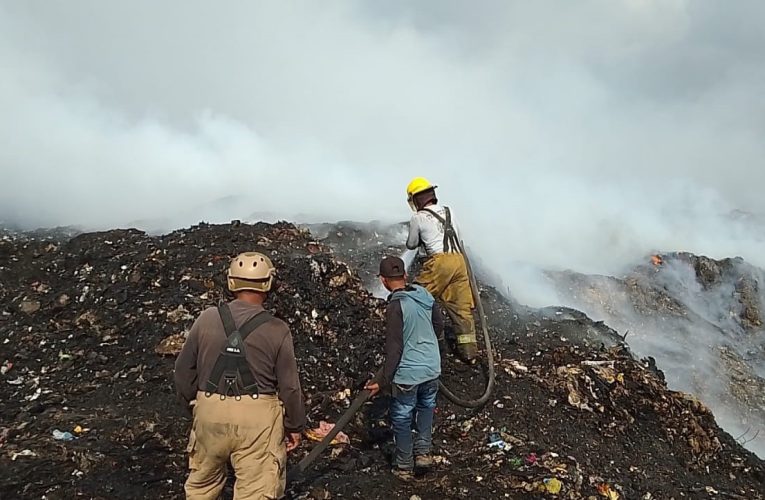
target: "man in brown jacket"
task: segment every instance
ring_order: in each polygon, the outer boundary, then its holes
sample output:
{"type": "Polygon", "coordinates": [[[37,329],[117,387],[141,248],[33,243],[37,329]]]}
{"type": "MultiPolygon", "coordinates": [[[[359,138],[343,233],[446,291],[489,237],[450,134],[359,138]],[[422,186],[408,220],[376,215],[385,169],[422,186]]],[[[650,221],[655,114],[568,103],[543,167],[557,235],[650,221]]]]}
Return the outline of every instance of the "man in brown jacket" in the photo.
{"type": "Polygon", "coordinates": [[[185,488],[187,499],[211,500],[219,498],[225,484],[227,461],[231,461],[236,473],[235,499],[280,498],[284,496],[286,477],[286,453],[298,447],[305,422],[305,413],[291,334],[286,323],[270,315],[262,306],[273,283],[275,269],[267,256],[257,253],[242,253],[233,260],[228,271],[228,288],[235,294],[235,300],[216,308],[209,308],[202,313],[193,325],[175,365],[174,379],[179,396],[188,404],[195,400],[193,424],[188,448],[190,473],[185,488]]]}

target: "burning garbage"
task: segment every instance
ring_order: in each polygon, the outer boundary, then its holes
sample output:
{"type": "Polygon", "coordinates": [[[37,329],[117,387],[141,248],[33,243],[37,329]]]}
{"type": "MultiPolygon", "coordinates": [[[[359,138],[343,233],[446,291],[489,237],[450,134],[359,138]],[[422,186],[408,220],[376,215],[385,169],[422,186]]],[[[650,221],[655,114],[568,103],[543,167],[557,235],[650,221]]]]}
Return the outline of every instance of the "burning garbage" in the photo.
{"type": "MultiPolygon", "coordinates": [[[[0,495],[4,498],[183,498],[189,419],[176,401],[171,384],[174,359],[194,316],[225,298],[225,270],[230,258],[244,250],[268,252],[279,270],[269,311],[291,325],[310,429],[337,420],[380,362],[382,351],[382,302],[369,293],[357,274],[393,244],[361,226],[355,232],[328,231],[323,239],[289,223],[247,225],[201,225],[156,237],[131,229],[63,236],[16,234],[0,237],[0,359],[6,370],[0,376],[0,421],[2,425],[0,495]],[[72,435],[72,440],[56,441],[53,430],[72,435]]],[[[472,411],[439,401],[433,471],[405,487],[390,476],[389,436],[383,404],[367,403],[345,430],[354,440],[324,455],[307,477],[288,492],[294,498],[328,497],[410,498],[413,487],[421,498],[498,498],[530,496],[568,498],[646,498],[695,497],[700,485],[714,485],[715,490],[733,497],[763,498],[765,465],[718,427],[712,414],[684,395],[668,390],[657,370],[618,346],[620,337],[583,316],[575,321],[520,307],[484,285],[481,290],[498,361],[496,390],[490,403],[472,411]],[[571,389],[594,411],[584,411],[568,403],[571,389]],[[611,339],[613,349],[601,347],[600,339],[611,339]]],[[[456,391],[467,396],[481,388],[485,376],[480,366],[464,366],[445,356],[442,378],[456,391]]],[[[314,443],[306,442],[290,456],[290,466],[308,454],[314,443]]]]}

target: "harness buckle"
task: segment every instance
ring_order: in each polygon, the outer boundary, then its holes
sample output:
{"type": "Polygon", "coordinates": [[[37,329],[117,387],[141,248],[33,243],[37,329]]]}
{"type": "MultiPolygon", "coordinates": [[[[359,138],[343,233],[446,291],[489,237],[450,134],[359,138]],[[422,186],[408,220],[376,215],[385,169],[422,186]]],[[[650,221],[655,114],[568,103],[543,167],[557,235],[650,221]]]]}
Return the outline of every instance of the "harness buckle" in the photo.
{"type": "Polygon", "coordinates": [[[240,397],[240,393],[238,387],[237,378],[237,374],[224,374],[224,381],[226,385],[225,395],[228,396],[240,397]]]}

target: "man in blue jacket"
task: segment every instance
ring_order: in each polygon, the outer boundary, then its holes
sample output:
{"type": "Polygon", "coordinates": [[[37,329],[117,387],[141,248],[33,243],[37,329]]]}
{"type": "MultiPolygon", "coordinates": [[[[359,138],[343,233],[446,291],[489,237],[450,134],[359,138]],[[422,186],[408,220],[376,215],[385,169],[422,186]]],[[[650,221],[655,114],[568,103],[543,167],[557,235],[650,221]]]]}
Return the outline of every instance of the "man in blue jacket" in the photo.
{"type": "Polygon", "coordinates": [[[381,261],[379,276],[383,285],[390,293],[386,313],[386,352],[384,369],[380,379],[368,382],[366,388],[374,395],[382,388],[391,386],[392,398],[390,411],[396,448],[393,463],[393,474],[403,480],[412,480],[414,467],[425,468],[433,465],[431,454],[433,418],[438,390],[438,381],[441,371],[440,353],[437,339],[443,330],[443,319],[432,295],[424,288],[418,285],[408,285],[404,261],[397,257],[387,257],[381,261]],[[412,420],[417,436],[412,438],[412,420]]]}

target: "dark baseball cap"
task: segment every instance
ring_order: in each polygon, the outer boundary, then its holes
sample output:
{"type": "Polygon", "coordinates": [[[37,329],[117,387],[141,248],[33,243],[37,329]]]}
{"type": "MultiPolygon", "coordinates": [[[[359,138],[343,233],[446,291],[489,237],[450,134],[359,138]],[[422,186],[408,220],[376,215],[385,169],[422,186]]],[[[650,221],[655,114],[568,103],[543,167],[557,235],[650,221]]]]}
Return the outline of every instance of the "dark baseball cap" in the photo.
{"type": "Polygon", "coordinates": [[[387,256],[380,263],[380,268],[378,276],[381,276],[387,278],[401,278],[405,276],[406,268],[403,260],[394,256],[387,256]]]}

